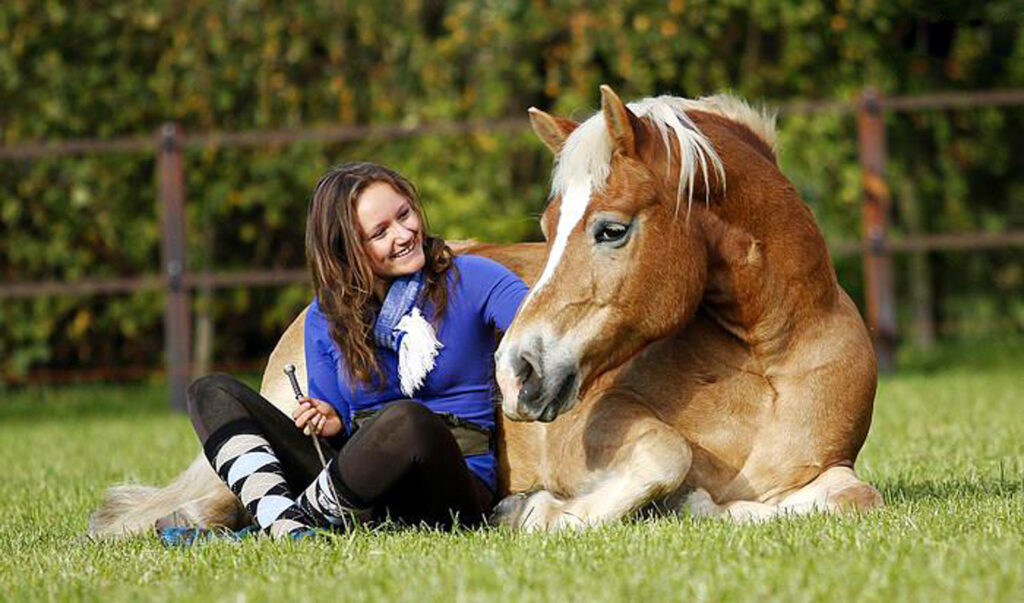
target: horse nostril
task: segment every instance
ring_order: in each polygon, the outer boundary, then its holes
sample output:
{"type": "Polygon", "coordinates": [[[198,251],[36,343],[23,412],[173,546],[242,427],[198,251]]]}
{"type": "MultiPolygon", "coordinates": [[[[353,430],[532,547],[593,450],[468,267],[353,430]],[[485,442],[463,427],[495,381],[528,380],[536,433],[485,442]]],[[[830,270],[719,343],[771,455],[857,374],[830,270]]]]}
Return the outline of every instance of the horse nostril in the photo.
{"type": "Polygon", "coordinates": [[[521,365],[517,373],[517,376],[522,384],[519,395],[519,402],[531,402],[536,400],[541,396],[542,381],[540,375],[531,362],[526,357],[520,356],[521,365]]]}

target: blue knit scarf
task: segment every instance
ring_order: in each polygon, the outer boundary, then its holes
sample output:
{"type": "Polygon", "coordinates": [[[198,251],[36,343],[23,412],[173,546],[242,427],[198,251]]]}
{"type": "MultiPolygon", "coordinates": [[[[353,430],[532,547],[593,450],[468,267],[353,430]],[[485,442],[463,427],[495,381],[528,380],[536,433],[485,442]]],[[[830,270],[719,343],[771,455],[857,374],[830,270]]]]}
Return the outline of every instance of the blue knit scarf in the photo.
{"type": "Polygon", "coordinates": [[[397,352],[399,360],[398,364],[401,389],[406,396],[412,397],[415,391],[421,387],[428,373],[434,368],[436,357],[443,345],[438,341],[433,328],[416,305],[422,286],[422,271],[411,275],[396,278],[391,284],[374,327],[374,337],[376,345],[397,352]]]}

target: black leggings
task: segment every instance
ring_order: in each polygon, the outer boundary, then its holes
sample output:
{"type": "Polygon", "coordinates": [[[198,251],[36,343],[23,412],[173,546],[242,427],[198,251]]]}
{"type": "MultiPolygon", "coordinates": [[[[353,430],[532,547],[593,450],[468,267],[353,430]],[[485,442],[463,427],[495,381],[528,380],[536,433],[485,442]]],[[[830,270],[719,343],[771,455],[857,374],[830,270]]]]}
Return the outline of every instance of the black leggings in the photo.
{"type": "MultiPolygon", "coordinates": [[[[396,401],[364,424],[346,442],[343,436],[321,440],[327,460],[336,459],[331,466],[331,478],[339,495],[357,508],[372,508],[374,517],[380,519],[387,517],[406,523],[424,523],[448,527],[456,515],[460,525],[478,525],[493,505],[493,495],[487,486],[468,469],[458,444],[443,421],[423,405],[409,401],[396,401]]],[[[188,390],[189,416],[207,455],[214,454],[223,442],[241,428],[248,433],[253,429],[268,441],[281,463],[285,479],[294,494],[303,491],[323,469],[310,437],[295,427],[292,420],[255,391],[229,375],[213,374],[197,379],[188,390]]]]}

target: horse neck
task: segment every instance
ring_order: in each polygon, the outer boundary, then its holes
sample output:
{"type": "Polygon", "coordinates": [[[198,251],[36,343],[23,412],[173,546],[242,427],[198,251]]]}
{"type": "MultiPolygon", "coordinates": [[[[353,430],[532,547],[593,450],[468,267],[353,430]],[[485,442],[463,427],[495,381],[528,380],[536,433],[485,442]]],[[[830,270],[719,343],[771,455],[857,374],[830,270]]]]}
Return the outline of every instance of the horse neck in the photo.
{"type": "Polygon", "coordinates": [[[732,173],[727,162],[727,193],[724,199],[709,206],[705,211],[709,256],[708,280],[701,306],[725,328],[752,346],[763,348],[766,353],[784,352],[792,338],[798,334],[792,325],[814,325],[813,315],[827,311],[838,302],[838,290],[834,272],[824,240],[810,211],[775,166],[764,162],[756,169],[749,169],[750,163],[732,164],[749,166],[741,173],[732,173]]]}

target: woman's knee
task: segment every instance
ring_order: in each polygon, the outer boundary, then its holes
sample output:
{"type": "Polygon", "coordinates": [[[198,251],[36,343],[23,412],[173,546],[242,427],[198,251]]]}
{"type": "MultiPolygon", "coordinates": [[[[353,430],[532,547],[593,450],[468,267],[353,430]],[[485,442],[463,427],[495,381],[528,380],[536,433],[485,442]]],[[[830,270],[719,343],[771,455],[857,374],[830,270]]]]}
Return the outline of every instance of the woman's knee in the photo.
{"type": "Polygon", "coordinates": [[[196,379],[190,386],[187,393],[187,409],[189,417],[201,441],[205,441],[215,430],[233,420],[249,415],[243,400],[246,396],[247,386],[230,375],[219,373],[214,373],[196,379]]]}
{"type": "Polygon", "coordinates": [[[197,407],[207,401],[231,390],[236,382],[235,378],[223,373],[213,373],[195,379],[190,385],[187,392],[187,399],[190,407],[197,407]]]}
{"type": "Polygon", "coordinates": [[[441,439],[450,437],[450,433],[443,420],[422,404],[410,401],[399,401],[391,404],[383,411],[377,421],[381,429],[387,432],[393,441],[400,441],[405,449],[415,451],[419,448],[429,449],[437,446],[441,439]]]}
{"type": "Polygon", "coordinates": [[[221,373],[214,373],[195,379],[187,390],[187,410],[194,423],[199,419],[211,420],[220,415],[229,408],[236,408],[245,396],[246,386],[233,376],[221,373]]]}

